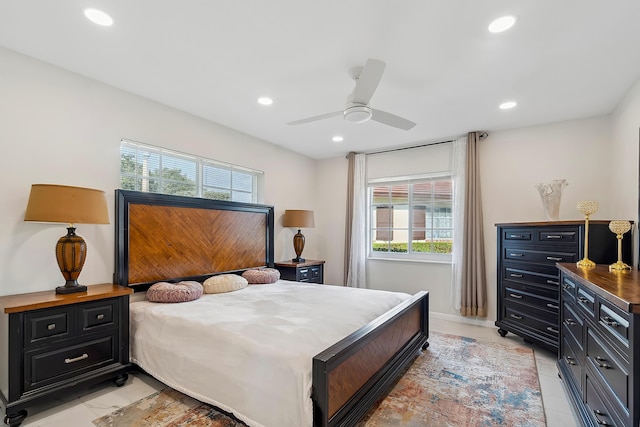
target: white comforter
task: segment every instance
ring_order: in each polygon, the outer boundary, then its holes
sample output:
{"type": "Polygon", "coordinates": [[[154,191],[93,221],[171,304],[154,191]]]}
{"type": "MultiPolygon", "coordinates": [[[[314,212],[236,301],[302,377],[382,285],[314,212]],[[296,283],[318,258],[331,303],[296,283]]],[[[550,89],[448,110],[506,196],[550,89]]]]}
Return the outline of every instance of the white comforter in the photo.
{"type": "Polygon", "coordinates": [[[251,426],[261,427],[297,427],[312,426],[311,384],[312,380],[312,357],[409,297],[407,294],[332,286],[280,281],[269,285],[251,285],[239,291],[204,296],[196,301],[174,304],[164,304],[141,301],[131,303],[131,361],[166,384],[199,400],[210,403],[234,415],[251,426]]]}

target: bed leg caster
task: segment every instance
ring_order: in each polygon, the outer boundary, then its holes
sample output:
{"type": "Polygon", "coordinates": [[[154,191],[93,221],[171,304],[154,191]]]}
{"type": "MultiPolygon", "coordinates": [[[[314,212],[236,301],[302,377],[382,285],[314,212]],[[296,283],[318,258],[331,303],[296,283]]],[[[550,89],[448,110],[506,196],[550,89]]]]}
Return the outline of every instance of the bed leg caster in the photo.
{"type": "Polygon", "coordinates": [[[22,410],[18,412],[19,413],[8,415],[10,414],[5,415],[4,422],[5,424],[10,426],[11,427],[15,427],[20,426],[20,425],[24,420],[27,416],[27,412],[26,410],[22,410]]]}
{"type": "Polygon", "coordinates": [[[422,350],[426,350],[429,346],[430,344],[428,341],[424,343],[421,348],[422,350]]]}
{"type": "Polygon", "coordinates": [[[124,385],[126,382],[128,378],[128,374],[125,373],[118,376],[113,380],[116,386],[120,387],[124,385]]]}

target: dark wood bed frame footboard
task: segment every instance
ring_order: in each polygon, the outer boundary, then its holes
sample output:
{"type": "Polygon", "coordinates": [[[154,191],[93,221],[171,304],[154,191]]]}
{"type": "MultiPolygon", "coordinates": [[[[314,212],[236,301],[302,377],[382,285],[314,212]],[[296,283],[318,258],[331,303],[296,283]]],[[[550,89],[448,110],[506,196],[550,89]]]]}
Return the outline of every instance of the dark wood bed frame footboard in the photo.
{"type": "Polygon", "coordinates": [[[428,347],[428,292],[422,291],[324,351],[313,358],[313,384],[312,397],[314,404],[314,425],[323,427],[332,426],[351,426],[356,424],[376,402],[380,397],[385,395],[398,377],[415,358],[420,350],[428,347]]]}
{"type": "MultiPolygon", "coordinates": [[[[122,190],[116,190],[116,236],[115,283],[144,291],[156,281],[204,280],[212,275],[227,273],[240,273],[249,268],[274,267],[274,210],[272,206],[156,194],[122,190]]],[[[428,292],[420,292],[314,357],[312,362],[314,419],[314,426],[354,426],[390,387],[417,355],[420,349],[428,346],[428,292]]]]}

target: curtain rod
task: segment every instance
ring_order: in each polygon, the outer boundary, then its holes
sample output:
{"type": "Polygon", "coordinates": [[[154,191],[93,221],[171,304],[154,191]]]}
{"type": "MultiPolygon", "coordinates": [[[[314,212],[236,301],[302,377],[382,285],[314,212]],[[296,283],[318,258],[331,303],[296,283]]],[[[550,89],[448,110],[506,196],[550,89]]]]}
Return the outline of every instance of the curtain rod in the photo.
{"type": "MultiPolygon", "coordinates": [[[[385,153],[399,151],[424,147],[432,145],[435,145],[452,142],[456,139],[465,136],[463,135],[460,136],[440,141],[426,142],[416,145],[404,147],[395,148],[384,150],[365,152],[362,154],[368,155],[372,155],[385,153]]],[[[479,131],[478,134],[479,139],[482,140],[488,137],[488,133],[483,131],[479,131]]]]}

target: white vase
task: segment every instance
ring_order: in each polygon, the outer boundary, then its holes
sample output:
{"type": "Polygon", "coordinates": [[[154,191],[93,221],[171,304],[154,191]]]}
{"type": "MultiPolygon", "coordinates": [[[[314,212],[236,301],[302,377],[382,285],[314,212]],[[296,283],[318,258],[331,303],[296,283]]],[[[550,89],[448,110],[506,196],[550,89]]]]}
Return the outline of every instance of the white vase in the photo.
{"type": "Polygon", "coordinates": [[[540,183],[534,186],[539,192],[547,220],[556,221],[559,219],[559,211],[562,192],[564,188],[569,184],[564,178],[559,180],[554,180],[548,183],[540,183]]]}

